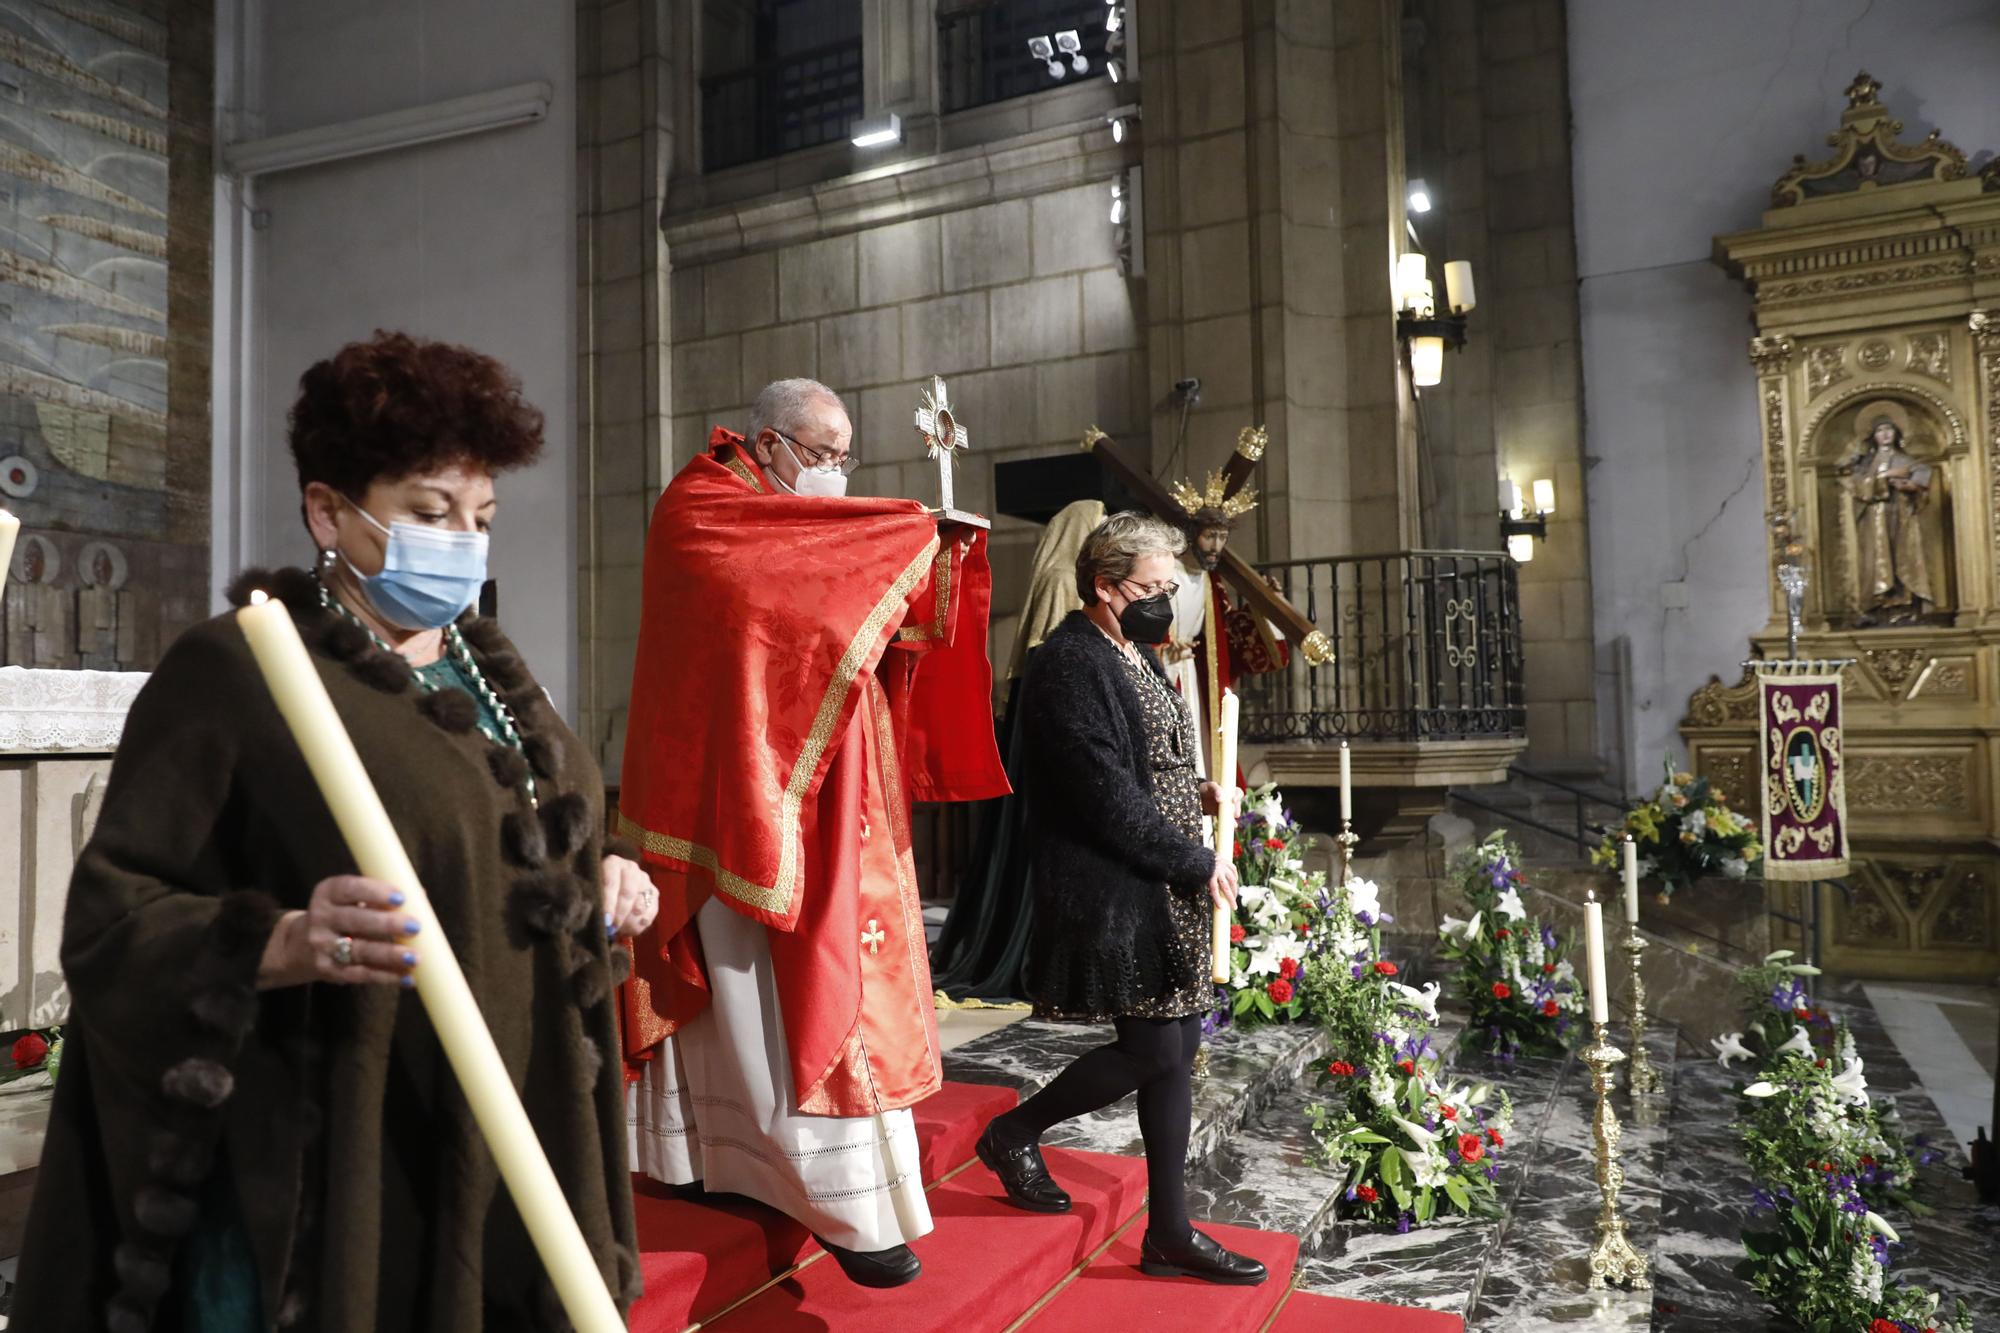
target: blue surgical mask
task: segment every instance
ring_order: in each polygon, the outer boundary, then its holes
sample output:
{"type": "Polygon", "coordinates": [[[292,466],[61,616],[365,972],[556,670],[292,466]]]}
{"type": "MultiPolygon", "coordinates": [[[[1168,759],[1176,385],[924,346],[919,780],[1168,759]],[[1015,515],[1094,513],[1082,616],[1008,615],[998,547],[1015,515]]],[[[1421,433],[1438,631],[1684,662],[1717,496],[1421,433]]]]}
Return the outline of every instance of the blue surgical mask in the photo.
{"type": "Polygon", "coordinates": [[[440,530],[400,521],[385,526],[356,504],[354,512],[388,536],[381,573],[366,576],[347,562],[373,607],[388,621],[410,630],[437,629],[451,622],[476,601],[487,576],[489,537],[485,532],[440,530]]]}

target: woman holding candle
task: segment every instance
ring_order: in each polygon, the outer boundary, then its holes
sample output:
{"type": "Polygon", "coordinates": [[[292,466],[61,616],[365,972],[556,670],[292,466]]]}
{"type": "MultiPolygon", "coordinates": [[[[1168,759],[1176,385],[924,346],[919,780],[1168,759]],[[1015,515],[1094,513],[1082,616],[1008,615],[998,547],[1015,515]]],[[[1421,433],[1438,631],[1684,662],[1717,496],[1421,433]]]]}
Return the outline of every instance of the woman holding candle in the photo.
{"type": "Polygon", "coordinates": [[[1201,837],[1201,813],[1217,813],[1222,792],[1196,775],[1193,719],[1151,649],[1167,635],[1184,535],[1156,518],[1125,512],[1108,518],[1086,538],[1076,560],[1076,587],[1083,603],[1046,640],[1030,662],[1019,704],[1026,745],[1035,919],[1028,988],[1042,1017],[1113,1023],[1117,1039],[1080,1057],[1032,1098],[990,1123],[976,1149],[1016,1205],[1033,1211],[1066,1212],[1071,1200],[1050,1177],[1037,1143],[1052,1126],[1135,1094],[1148,1163],[1149,1224],[1142,1252],[1143,1271],[1241,1284],[1264,1281],[1264,1267],[1193,1230],[1186,1211],[1184,1165],[1191,1120],[1191,1072],[1203,1015],[1212,1008],[1210,907],[1234,905],[1237,883],[1231,857],[1208,850],[1201,837]]]}
{"type": "MultiPolygon", "coordinates": [[[[560,1319],[545,1274],[409,982],[427,943],[398,891],[360,876],[231,616],[192,629],[167,654],[130,712],[99,822],[71,881],[62,952],[73,1011],[13,1309],[21,1327],[387,1330],[543,1329],[560,1319]]],[[[482,586],[496,475],[534,461],[543,421],[503,366],[467,349],[380,333],[306,372],[289,432],[317,568],[246,575],[237,591],[266,590],[288,608],[411,858],[598,1266],[623,1303],[638,1289],[613,986],[628,955],[611,941],[649,925],[656,896],[637,866],[602,849],[602,779],[497,626],[468,611],[482,586]]]]}

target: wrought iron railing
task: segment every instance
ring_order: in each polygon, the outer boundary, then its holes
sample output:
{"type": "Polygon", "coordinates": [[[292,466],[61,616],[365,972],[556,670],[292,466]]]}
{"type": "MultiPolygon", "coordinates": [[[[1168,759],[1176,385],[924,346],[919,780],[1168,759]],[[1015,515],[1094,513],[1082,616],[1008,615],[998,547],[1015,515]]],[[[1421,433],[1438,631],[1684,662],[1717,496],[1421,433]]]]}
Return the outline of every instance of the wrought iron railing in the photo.
{"type": "Polygon", "coordinates": [[[1101,0],[977,0],[973,3],[940,6],[937,17],[941,110],[950,113],[1079,82],[1103,75],[1106,4],[1101,0]],[[1053,79],[1042,62],[1029,55],[1028,42],[1032,37],[1053,35],[1066,30],[1076,30],[1088,68],[1075,72],[1067,55],[1059,56],[1065,70],[1063,79],[1053,79]]]}
{"type": "Polygon", "coordinates": [[[1244,677],[1241,735],[1252,742],[1367,740],[1428,741],[1526,735],[1517,565],[1502,552],[1409,551],[1272,564],[1259,567],[1331,639],[1336,656],[1325,666],[1308,665],[1297,653],[1288,669],[1244,677]]]}
{"type": "Polygon", "coordinates": [[[796,52],[736,71],[702,78],[704,170],[714,171],[846,138],[863,111],[863,47],[859,37],[796,52]]]}

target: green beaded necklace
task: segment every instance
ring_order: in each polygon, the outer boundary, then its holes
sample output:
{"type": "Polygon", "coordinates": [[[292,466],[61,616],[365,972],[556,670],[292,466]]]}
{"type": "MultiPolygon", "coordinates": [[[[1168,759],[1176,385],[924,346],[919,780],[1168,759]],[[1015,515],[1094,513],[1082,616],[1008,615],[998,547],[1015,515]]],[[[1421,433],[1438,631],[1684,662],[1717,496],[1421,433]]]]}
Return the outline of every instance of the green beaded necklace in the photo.
{"type": "MultiPolygon", "coordinates": [[[[490,741],[521,753],[524,746],[513,712],[492,687],[479,667],[455,624],[443,626],[443,641],[446,657],[462,679],[470,684],[473,696],[482,704],[493,721],[492,726],[482,719],[478,725],[481,732],[490,741]]],[[[378,650],[395,655],[395,649],[376,634],[319,581],[319,594],[322,606],[339,614],[363,631],[378,650]]],[[[459,688],[440,673],[427,668],[411,668],[419,690],[428,694],[443,688],[459,688]]],[[[524,790],[531,807],[538,808],[539,804],[535,778],[530,768],[524,776],[524,790]]]]}

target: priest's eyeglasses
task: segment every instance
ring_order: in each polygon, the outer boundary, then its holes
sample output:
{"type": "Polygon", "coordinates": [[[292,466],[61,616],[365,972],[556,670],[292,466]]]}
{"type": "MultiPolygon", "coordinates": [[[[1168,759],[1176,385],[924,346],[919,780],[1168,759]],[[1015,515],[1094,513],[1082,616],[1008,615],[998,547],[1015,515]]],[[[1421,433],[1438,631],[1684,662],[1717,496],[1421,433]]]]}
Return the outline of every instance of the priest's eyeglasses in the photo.
{"type": "Polygon", "coordinates": [[[861,465],[861,459],[851,451],[836,459],[830,450],[817,449],[803,444],[787,434],[773,430],[776,434],[790,446],[804,469],[812,470],[836,471],[844,476],[850,476],[861,465]]]}
{"type": "Polygon", "coordinates": [[[1133,600],[1141,600],[1158,595],[1163,595],[1171,599],[1177,595],[1181,585],[1176,580],[1150,584],[1140,583],[1130,579],[1120,580],[1120,586],[1137,589],[1139,595],[1133,600]]]}

